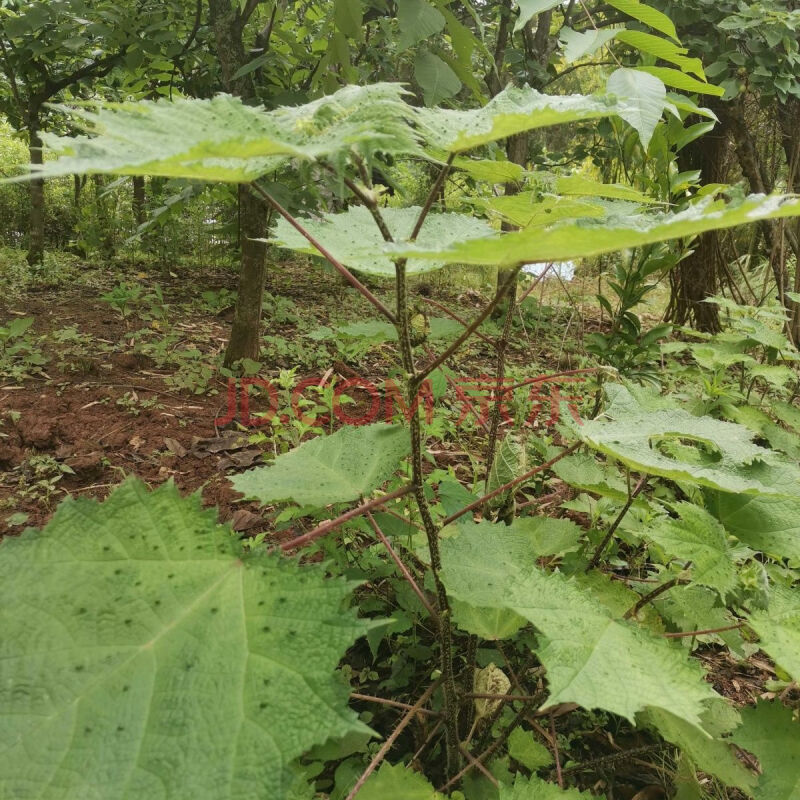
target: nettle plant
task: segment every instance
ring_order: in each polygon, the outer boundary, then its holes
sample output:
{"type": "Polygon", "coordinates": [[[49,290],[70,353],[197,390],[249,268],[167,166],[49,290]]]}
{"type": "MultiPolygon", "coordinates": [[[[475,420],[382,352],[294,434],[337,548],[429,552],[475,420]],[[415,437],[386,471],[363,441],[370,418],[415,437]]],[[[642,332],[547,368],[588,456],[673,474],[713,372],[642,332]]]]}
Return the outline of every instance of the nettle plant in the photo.
{"type": "MultiPolygon", "coordinates": [[[[46,528],[5,540],[0,547],[2,658],[0,662],[0,796],[11,798],[308,798],[332,783],[327,762],[365,751],[372,732],[348,705],[349,687],[335,674],[341,658],[360,636],[376,648],[393,637],[393,621],[358,616],[350,604],[356,587],[391,573],[405,589],[414,624],[432,656],[408,687],[399,676],[402,720],[356,771],[336,772],[337,797],[499,797],[505,800],[561,796],[566,779],[559,758],[556,721],[582,707],[650,731],[679,755],[680,778],[699,792],[697,769],[721,783],[764,798],[796,798],[799,726],[780,702],[763,702],[741,716],[713,690],[693,652],[699,644],[722,643],[738,654],[762,648],[787,682],[800,678],[800,605],[784,562],[800,563],[796,524],[800,507],[800,471],[794,461],[754,443],[752,432],[736,424],[693,415],[665,399],[607,380],[605,411],[582,425],[567,417],[558,444],[539,443],[532,467],[511,440],[499,437],[499,391],[488,426],[483,498],[452,485],[436,499],[426,482],[421,414],[411,413],[406,424],[348,426],[311,440],[232,480],[238,491],[265,504],[290,503],[314,511],[331,508],[328,520],[277,544],[244,547],[195,497],[181,498],[171,484],[151,492],[132,477],[101,504],[82,499],[65,501],[46,528]],[[606,504],[588,532],[571,521],[518,515],[503,502],[503,522],[493,521],[493,502],[550,470],[606,504]],[[411,764],[389,764],[391,747],[409,725],[423,739],[411,764]],[[303,559],[314,542],[354,555],[346,571],[303,559]],[[647,582],[629,582],[618,554],[623,547],[646,554],[647,582]],[[755,753],[764,772],[760,777],[737,758],[732,743],[755,753]],[[533,738],[550,724],[550,753],[533,738]],[[487,647],[496,649],[498,666],[477,660],[487,647]],[[385,547],[388,562],[358,557],[385,547]]],[[[350,87],[308,105],[266,112],[229,97],[72,110],[92,135],[47,141],[62,156],[45,164],[45,175],[99,172],[247,183],[280,218],[273,242],[327,259],[396,329],[398,357],[408,408],[430,376],[456,353],[505,295],[512,316],[518,272],[527,263],[578,259],[765,219],[800,215],[800,201],[756,195],[732,204],[706,195],[679,213],[649,210],[619,197],[620,187],[554,179],[515,173],[537,187],[521,201],[534,206],[516,230],[501,233],[482,217],[436,210],[441,187],[452,170],[466,170],[491,183],[506,182],[511,164],[480,158],[481,147],[510,136],[551,125],[619,116],[650,132],[638,99],[615,96],[545,96],[527,88],[509,88],[481,109],[412,108],[399,84],[350,87]],[[453,263],[500,266],[503,279],[497,296],[437,355],[412,328],[408,278],[453,263]],[[291,216],[259,183],[260,177],[289,162],[334,174],[352,195],[353,207],[307,219],[291,216]],[[381,207],[369,179],[377,155],[428,159],[441,167],[423,207],[381,207]],[[390,308],[353,273],[394,277],[394,305],[390,308]],[[612,199],[588,204],[573,201],[579,194],[612,199]]],[[[498,348],[498,386],[502,386],[508,320],[498,348]]]]}

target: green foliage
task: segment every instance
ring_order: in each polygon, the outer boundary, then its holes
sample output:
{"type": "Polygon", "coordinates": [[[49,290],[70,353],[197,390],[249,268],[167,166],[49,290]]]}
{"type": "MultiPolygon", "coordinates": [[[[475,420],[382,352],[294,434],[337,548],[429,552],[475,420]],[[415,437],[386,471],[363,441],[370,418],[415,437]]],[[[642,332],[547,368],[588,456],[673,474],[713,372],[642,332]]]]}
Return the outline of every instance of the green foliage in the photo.
{"type": "Polygon", "coordinates": [[[589,709],[601,708],[633,720],[636,714],[650,706],[666,710],[700,728],[704,703],[715,696],[698,669],[668,642],[618,617],[604,606],[602,597],[581,589],[577,583],[558,573],[548,573],[536,565],[536,556],[514,524],[500,527],[488,538],[482,525],[461,523],[457,536],[442,539],[443,580],[451,597],[479,606],[506,608],[530,620],[543,635],[535,652],[548,671],[549,703],[574,702],[589,709]],[[620,686],[619,675],[626,675],[625,688],[620,686]]]}
{"type": "Polygon", "coordinates": [[[201,511],[199,498],[181,499],[170,484],[150,494],[142,483],[130,479],[103,504],[82,500],[65,502],[45,529],[5,539],[0,547],[0,574],[9,594],[0,614],[3,646],[0,736],[6,756],[0,768],[1,795],[14,798],[97,797],[229,798],[245,796],[287,797],[294,778],[290,764],[315,744],[365,728],[345,706],[346,690],[330,677],[345,649],[371,625],[341,608],[354,586],[346,581],[326,579],[323,570],[264,553],[245,553],[227,528],[217,525],[214,512],[201,511]],[[309,658],[307,644],[315,641],[314,658],[309,658]]]}
{"type": "Polygon", "coordinates": [[[355,500],[383,484],[398,469],[400,462],[409,452],[408,438],[401,426],[379,423],[360,427],[344,427],[330,436],[316,438],[304,443],[294,450],[277,458],[272,465],[254,469],[233,478],[233,487],[248,497],[258,499],[262,504],[291,500],[301,505],[323,506],[355,500]]]}
{"type": "Polygon", "coordinates": [[[800,680],[800,599],[798,599],[796,589],[778,584],[772,587],[768,611],[755,610],[749,617],[749,623],[759,636],[762,649],[770,655],[780,667],[786,671],[794,681],[800,680]]]}

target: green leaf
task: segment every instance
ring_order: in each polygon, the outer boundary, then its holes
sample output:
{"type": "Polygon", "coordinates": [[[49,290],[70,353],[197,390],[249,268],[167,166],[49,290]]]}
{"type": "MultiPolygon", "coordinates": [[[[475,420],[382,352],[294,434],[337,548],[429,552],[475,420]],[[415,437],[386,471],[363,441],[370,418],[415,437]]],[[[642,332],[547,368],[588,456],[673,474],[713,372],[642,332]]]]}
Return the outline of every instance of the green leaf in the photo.
{"type": "MultiPolygon", "coordinates": [[[[301,219],[302,225],[313,235],[338,259],[350,268],[366,273],[393,277],[395,273],[394,263],[389,256],[381,254],[384,242],[380,232],[368,210],[362,206],[351,206],[347,211],[337,214],[328,214],[312,219],[301,219]]],[[[429,213],[418,237],[418,241],[432,245],[443,241],[456,242],[484,236],[492,230],[486,222],[467,215],[452,213],[429,213]]],[[[419,207],[399,208],[381,208],[381,213],[394,239],[399,242],[410,236],[421,210],[419,207]]],[[[319,255],[317,250],[287,222],[281,218],[276,225],[272,242],[277,245],[308,254],[319,255]]],[[[448,261],[422,261],[411,259],[406,267],[409,275],[441,269],[448,261]]]]}
{"type": "Polygon", "coordinates": [[[593,452],[583,453],[579,452],[561,460],[554,465],[552,469],[556,476],[574,488],[623,502],[627,500],[628,492],[627,485],[619,473],[607,465],[598,463],[593,452]]]}
{"type": "Polygon", "coordinates": [[[485,203],[487,208],[497,212],[514,225],[521,227],[550,224],[558,220],[606,216],[606,210],[602,204],[583,201],[567,197],[549,196],[542,197],[539,191],[529,191],[516,194],[493,197],[485,203]]]}
{"type": "Polygon", "coordinates": [[[749,616],[749,623],[759,636],[761,648],[796,681],[800,681],[800,600],[797,589],[779,585],[772,585],[768,610],[754,610],[749,616]]]}
{"type": "Polygon", "coordinates": [[[687,57],[688,50],[658,36],[638,31],[624,30],[616,33],[617,40],[633,47],[641,52],[650,54],[665,61],[675,64],[685,71],[691,72],[701,79],[705,80],[702,62],[699,58],[691,58],[687,57]]]}
{"type": "Polygon", "coordinates": [[[628,99],[628,107],[620,112],[620,116],[638,132],[643,147],[646,151],[652,138],[653,133],[662,115],[666,102],[666,89],[663,82],[657,78],[635,69],[619,68],[609,77],[606,88],[609,93],[628,99]]]}
{"type": "Polygon", "coordinates": [[[564,26],[559,37],[564,45],[564,61],[569,64],[595,52],[616,36],[620,31],[614,28],[604,29],[593,29],[580,32],[564,26]]]}
{"type": "Polygon", "coordinates": [[[524,472],[526,468],[526,451],[515,438],[509,434],[503,440],[495,455],[487,482],[487,494],[509,483],[524,472]]]}
{"type": "MultiPolygon", "coordinates": [[[[336,331],[343,335],[354,338],[373,338],[388,341],[396,341],[398,336],[396,327],[392,324],[378,319],[340,325],[336,327],[336,331]]],[[[428,317],[429,326],[428,339],[454,338],[465,328],[453,319],[437,317],[428,317]]]]}
{"type": "Polygon", "coordinates": [[[725,229],[763,220],[800,216],[800,201],[793,197],[751,195],[743,201],[729,204],[709,197],[700,200],[681,212],[632,215],[628,218],[609,221],[580,220],[576,222],[563,222],[544,229],[538,227],[516,232],[496,234],[486,239],[477,239],[466,243],[431,247],[400,245],[385,248],[398,255],[467,264],[488,264],[507,267],[530,263],[573,260],[683,237],[691,237],[707,231],[725,229]]]}
{"type": "Polygon", "coordinates": [[[468,172],[474,179],[494,183],[519,182],[527,173],[523,166],[504,160],[475,159],[466,157],[456,157],[453,162],[453,168],[468,172]]]}
{"type": "Polygon", "coordinates": [[[520,30],[535,16],[539,14],[550,10],[561,4],[562,0],[516,0],[519,7],[519,15],[515,24],[514,31],[516,32],[520,30]]]}
{"type": "Polygon", "coordinates": [[[763,771],[754,794],[755,800],[800,800],[800,723],[794,721],[791,709],[782,707],[779,701],[759,702],[755,708],[747,708],[742,713],[743,724],[735,733],[733,739],[736,744],[757,756],[763,771]]]}
{"type": "Polygon", "coordinates": [[[461,88],[461,81],[451,67],[438,56],[423,48],[417,55],[414,62],[414,78],[423,90],[425,103],[428,106],[433,106],[456,95],[461,88]]]}
{"type": "Polygon", "coordinates": [[[731,492],[785,496],[800,496],[800,474],[795,466],[771,451],[753,444],[751,431],[742,426],[708,417],[695,417],[680,408],[651,409],[640,405],[626,388],[618,385],[608,385],[605,389],[612,402],[603,417],[585,423],[576,430],[580,438],[591,447],[617,459],[632,469],[667,478],[731,492]],[[693,443],[697,448],[679,449],[682,444],[693,443]],[[678,449],[669,449],[672,444],[679,445],[678,449]]]}
{"type": "Polygon", "coordinates": [[[637,0],[607,0],[609,5],[652,28],[661,32],[679,42],[674,23],[667,15],[637,0]]]}
{"type": "Polygon", "coordinates": [[[554,759],[551,753],[545,746],[535,739],[533,733],[517,727],[512,732],[508,740],[508,747],[509,755],[530,771],[535,771],[552,764],[554,759]]]}
{"type": "Polygon", "coordinates": [[[378,771],[372,774],[358,794],[359,800],[387,800],[396,798],[396,800],[444,800],[444,796],[435,791],[433,787],[423,776],[402,764],[392,765],[384,762],[378,771]]]}
{"type": "Polygon", "coordinates": [[[361,0],[335,0],[334,7],[334,20],[337,28],[345,35],[353,39],[359,40],[363,40],[364,36],[362,25],[363,17],[363,9],[361,0]]]}
{"type": "MultiPolygon", "coordinates": [[[[273,170],[288,158],[315,159],[323,157],[338,164],[354,147],[367,157],[376,151],[399,154],[414,152],[417,148],[408,120],[412,112],[403,99],[404,91],[400,85],[384,83],[363,87],[347,86],[331,95],[302,106],[281,108],[270,111],[242,104],[241,99],[222,94],[210,100],[191,99],[99,105],[96,109],[59,107],[94,136],[62,137],[44,133],[45,144],[61,156],[47,162],[36,171],[47,176],[88,173],[114,173],[130,175],[148,175],[214,181],[247,182],[273,170]]],[[[31,179],[32,173],[19,179],[31,179]]]]}
{"type": "Polygon", "coordinates": [[[664,67],[643,67],[637,67],[637,70],[649,74],[658,79],[664,84],[684,91],[721,97],[725,94],[724,89],[694,78],[678,70],[664,67]]]}
{"type": "Polygon", "coordinates": [[[397,16],[400,33],[397,42],[398,51],[403,51],[438,34],[444,28],[446,20],[441,12],[425,0],[397,0],[397,16]]]}
{"type": "Polygon", "coordinates": [[[500,785],[499,800],[604,800],[605,795],[593,795],[588,792],[582,792],[574,788],[562,789],[556,784],[545,781],[535,776],[528,778],[518,775],[515,780],[513,788],[505,784],[500,785]]]}
{"type": "Polygon", "coordinates": [[[389,479],[410,451],[408,432],[401,426],[379,423],[360,427],[344,426],[332,435],[317,437],[276,458],[271,465],[250,470],[231,479],[235,490],[264,504],[291,500],[298,504],[321,507],[335,503],[349,502],[368,494],[389,479]]]}
{"type": "Polygon", "coordinates": [[[800,565],[800,500],[752,496],[709,491],[706,495],[707,507],[725,527],[727,531],[749,547],[774,557],[789,559],[800,565]]]}
{"type": "Polygon", "coordinates": [[[215,512],[202,510],[199,495],[183,499],[170,483],[150,493],[141,481],[130,479],[101,504],[83,499],[65,501],[45,529],[5,539],[0,546],[0,578],[7,593],[0,611],[0,749],[0,796],[17,800],[68,798],[141,798],[231,800],[244,797],[287,798],[294,778],[289,764],[318,743],[366,729],[347,708],[347,688],[332,677],[340,659],[356,638],[366,633],[371,624],[342,607],[355,585],[327,577],[321,565],[303,566],[274,554],[244,552],[228,528],[217,525],[215,512]]]}
{"type": "Polygon", "coordinates": [[[419,109],[417,115],[421,131],[430,146],[449,152],[461,152],[523,132],[564,123],[613,116],[628,108],[624,98],[577,95],[551,96],[542,94],[528,87],[520,88],[510,86],[492,99],[483,107],[470,110],[438,109],[419,109]]]}
{"type": "Polygon", "coordinates": [[[554,176],[554,191],[560,194],[598,197],[628,201],[641,204],[654,203],[653,199],[634,188],[620,184],[607,184],[594,181],[578,174],[554,176]]]}
{"type": "Polygon", "coordinates": [[[674,505],[674,509],[679,515],[679,520],[666,517],[655,520],[644,532],[644,536],[655,542],[669,554],[679,560],[692,562],[691,574],[693,582],[716,589],[723,598],[735,588],[737,582],[735,565],[725,529],[714,517],[702,508],[691,503],[683,502],[674,505]]]}
{"type": "Polygon", "coordinates": [[[712,738],[665,710],[652,708],[640,714],[640,723],[654,727],[668,741],[681,748],[701,770],[717,778],[728,786],[733,786],[750,794],[757,778],[743,766],[734,753],[729,742],[712,738]]]}
{"type": "Polygon", "coordinates": [[[459,525],[457,535],[441,538],[442,579],[450,596],[481,607],[510,609],[533,623],[543,636],[536,653],[546,669],[550,695],[547,703],[574,702],[588,709],[601,708],[632,720],[636,713],[651,705],[669,711],[699,727],[704,701],[715,697],[699,665],[688,662],[680,650],[667,641],[619,617],[603,605],[599,597],[559,573],[548,573],[538,567],[536,553],[516,528],[497,525],[489,537],[481,525],[459,525]],[[624,686],[620,682],[620,675],[625,675],[624,686]]]}

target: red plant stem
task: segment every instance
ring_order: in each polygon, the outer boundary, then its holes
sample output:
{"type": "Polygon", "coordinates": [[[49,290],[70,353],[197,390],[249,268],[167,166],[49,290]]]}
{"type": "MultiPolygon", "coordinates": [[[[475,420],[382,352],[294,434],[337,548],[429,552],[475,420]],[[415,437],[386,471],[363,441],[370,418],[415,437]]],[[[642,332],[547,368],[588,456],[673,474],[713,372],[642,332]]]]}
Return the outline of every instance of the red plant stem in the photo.
{"type": "MultiPolygon", "coordinates": [[[[442,304],[429,298],[424,298],[424,302],[425,302],[437,308],[442,311],[448,316],[466,328],[469,327],[469,323],[442,304]]],[[[476,330],[475,333],[476,337],[482,340],[494,348],[497,344],[494,339],[476,330]]]]}
{"type": "Polygon", "coordinates": [[[736,624],[728,626],[713,629],[697,630],[688,632],[668,633],[660,634],[666,638],[683,638],[694,637],[702,635],[707,635],[740,629],[745,624],[741,622],[736,624]]]}
{"type": "MultiPolygon", "coordinates": [[[[410,710],[414,708],[412,705],[385,698],[353,692],[349,695],[351,699],[366,701],[402,709],[406,710],[410,710]]],[[[419,708],[416,713],[436,717],[441,717],[439,713],[428,709],[419,708]]]]}
{"type": "Polygon", "coordinates": [[[489,316],[496,306],[505,296],[510,288],[517,279],[519,269],[515,269],[510,275],[508,280],[495,295],[493,299],[465,330],[444,352],[425,367],[417,374],[416,379],[420,384],[427,376],[452,356],[489,316]]]}
{"type": "Polygon", "coordinates": [[[411,242],[415,241],[434,202],[449,172],[456,155],[454,152],[449,154],[447,162],[440,171],[427,197],[425,204],[422,209],[410,237],[411,242]]]}
{"type": "Polygon", "coordinates": [[[400,498],[413,491],[413,486],[408,485],[356,507],[334,519],[323,522],[309,532],[286,542],[281,543],[280,548],[285,551],[300,547],[325,535],[340,525],[354,518],[369,512],[374,508],[380,506],[389,501],[400,498]]]}
{"type": "Polygon", "coordinates": [[[470,764],[478,769],[495,787],[499,787],[499,783],[492,773],[479,761],[469,751],[463,744],[459,743],[459,748],[470,764]]]}
{"type": "Polygon", "coordinates": [[[523,475],[485,495],[477,500],[446,518],[442,523],[443,527],[451,523],[465,514],[478,508],[488,501],[510,489],[528,480],[538,473],[548,469],[556,463],[574,452],[582,445],[582,442],[577,442],[552,459],[530,470],[523,475]]]}
{"type": "Polygon", "coordinates": [[[550,718],[550,731],[552,744],[556,767],[557,781],[560,788],[563,789],[564,785],[559,752],[555,727],[555,717],[551,713],[550,718]]]}
{"type": "Polygon", "coordinates": [[[551,380],[585,374],[595,373],[602,370],[599,368],[585,368],[550,374],[524,380],[519,383],[503,389],[504,393],[513,391],[528,385],[547,382],[551,380]]]}
{"type": "Polygon", "coordinates": [[[370,511],[366,511],[366,515],[376,535],[387,550],[390,556],[401,573],[430,615],[437,627],[440,625],[440,621],[439,616],[430,603],[428,599],[418,585],[408,569],[392,546],[388,539],[378,525],[370,511]]]}
{"type": "Polygon", "coordinates": [[[281,215],[291,225],[355,288],[386,317],[394,324],[396,324],[396,318],[394,314],[311,234],[299,222],[296,218],[285,209],[268,193],[254,182],[249,185],[265,202],[281,215]]]}
{"type": "Polygon", "coordinates": [[[536,278],[532,284],[517,301],[516,304],[519,308],[524,301],[541,282],[554,265],[552,261],[546,267],[542,273],[538,276],[536,278]]]}
{"type": "Polygon", "coordinates": [[[440,678],[429,687],[414,705],[410,708],[376,754],[366,769],[359,778],[353,788],[347,796],[346,800],[353,800],[369,777],[383,760],[401,733],[428,700],[441,682],[440,678]]]}
{"type": "Polygon", "coordinates": [[[468,397],[464,390],[453,380],[451,376],[444,374],[447,381],[452,387],[458,396],[465,404],[470,412],[488,435],[489,433],[489,427],[481,414],[475,409],[474,405],[468,397]]]}

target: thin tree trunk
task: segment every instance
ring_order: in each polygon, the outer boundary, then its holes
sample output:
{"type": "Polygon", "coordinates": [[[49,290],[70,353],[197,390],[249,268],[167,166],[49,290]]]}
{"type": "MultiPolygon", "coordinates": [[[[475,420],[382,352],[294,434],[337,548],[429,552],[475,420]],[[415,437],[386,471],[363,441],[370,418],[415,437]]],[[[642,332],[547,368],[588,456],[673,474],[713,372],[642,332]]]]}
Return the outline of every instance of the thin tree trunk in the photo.
{"type": "MultiPolygon", "coordinates": [[[[39,177],[30,181],[29,187],[30,195],[29,236],[27,261],[32,266],[41,264],[44,256],[45,242],[45,209],[44,180],[39,177]]],[[[39,134],[40,130],[40,121],[38,109],[30,109],[28,115],[30,164],[34,166],[43,164],[42,142],[39,134]]]]}
{"type": "MultiPolygon", "coordinates": [[[[668,311],[668,319],[679,325],[692,325],[700,331],[715,333],[721,330],[718,306],[704,301],[709,297],[716,294],[724,268],[720,233],[713,231],[698,236],[694,244],[692,253],[677,265],[671,276],[671,296],[668,311]]],[[[678,162],[681,171],[700,170],[702,179],[705,184],[726,182],[728,168],[727,157],[729,142],[729,130],[723,125],[716,130],[691,143],[679,153],[678,162]]]]}
{"type": "MultiPolygon", "coordinates": [[[[264,243],[252,240],[265,238],[267,230],[266,210],[260,200],[253,196],[246,185],[240,185],[238,193],[241,255],[237,302],[232,329],[224,360],[226,367],[243,358],[258,360],[260,345],[260,326],[266,266],[266,248],[264,243]]],[[[243,24],[238,7],[234,7],[230,0],[209,0],[210,20],[214,32],[225,89],[246,101],[255,99],[255,87],[251,72],[234,80],[237,72],[247,61],[243,40],[243,24]]]]}
{"type": "Polygon", "coordinates": [[[141,226],[146,220],[146,211],[145,180],[143,176],[132,176],[132,182],[133,198],[132,203],[134,218],[137,226],[141,226]]]}
{"type": "MultiPolygon", "coordinates": [[[[778,122],[780,129],[782,146],[785,154],[787,166],[787,181],[786,190],[790,193],[796,193],[800,187],[800,118],[800,99],[791,96],[786,103],[778,105],[778,122]]],[[[800,304],[788,302],[792,304],[789,326],[792,342],[800,343],[800,304]]],[[[800,254],[795,252],[796,259],[793,289],[795,293],[800,293],[800,254]]],[[[784,224],[793,232],[795,241],[800,242],[800,221],[794,220],[785,220],[784,224]]]]}

